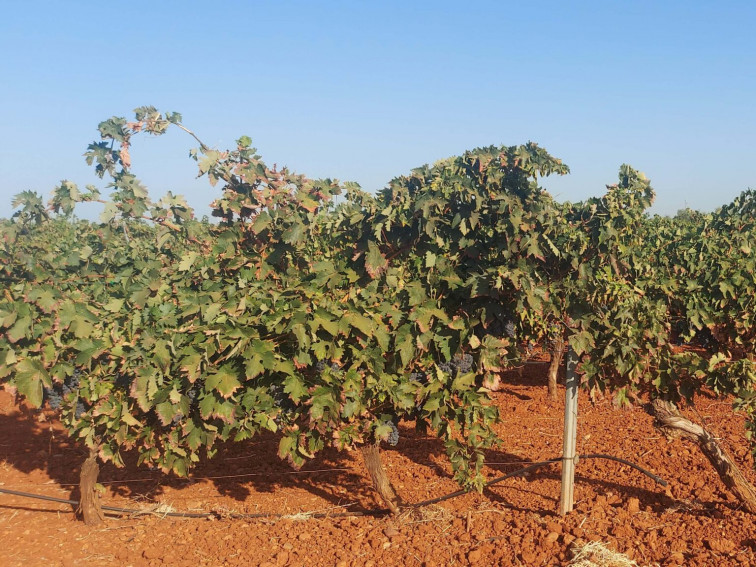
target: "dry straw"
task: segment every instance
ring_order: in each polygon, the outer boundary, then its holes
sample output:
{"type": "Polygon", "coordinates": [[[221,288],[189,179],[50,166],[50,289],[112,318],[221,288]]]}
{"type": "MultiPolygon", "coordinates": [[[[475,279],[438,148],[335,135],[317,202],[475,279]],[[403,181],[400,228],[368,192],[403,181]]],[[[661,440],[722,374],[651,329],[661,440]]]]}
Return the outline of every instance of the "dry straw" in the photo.
{"type": "Polygon", "coordinates": [[[600,542],[591,542],[584,545],[574,547],[573,550],[574,557],[568,565],[571,567],[638,567],[637,563],[629,558],[625,555],[611,550],[600,542]]]}

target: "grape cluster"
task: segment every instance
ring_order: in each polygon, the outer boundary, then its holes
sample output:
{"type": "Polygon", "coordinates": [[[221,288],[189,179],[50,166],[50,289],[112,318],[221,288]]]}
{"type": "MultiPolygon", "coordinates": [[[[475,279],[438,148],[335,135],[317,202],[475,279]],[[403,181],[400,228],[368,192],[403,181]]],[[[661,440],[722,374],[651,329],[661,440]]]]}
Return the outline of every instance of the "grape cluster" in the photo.
{"type": "Polygon", "coordinates": [[[59,390],[55,387],[51,388],[47,388],[45,387],[43,391],[43,399],[49,406],[53,410],[59,409],[62,403],[62,396],[59,390]]]}
{"type": "Polygon", "coordinates": [[[466,354],[456,356],[452,361],[442,363],[438,365],[440,370],[448,374],[455,375],[456,373],[463,374],[472,371],[474,360],[471,354],[466,353],[466,354]]]}
{"type": "Polygon", "coordinates": [[[190,402],[194,402],[198,394],[199,390],[199,389],[195,383],[192,388],[187,391],[186,394],[190,401],[190,402]]]}
{"type": "Polygon", "coordinates": [[[296,408],[295,404],[284,390],[283,384],[279,383],[273,383],[268,386],[268,393],[273,399],[276,407],[280,408],[281,412],[275,417],[275,422],[280,425],[282,421],[288,421],[294,413],[296,408]]]}
{"type": "Polygon", "coordinates": [[[535,351],[536,343],[531,341],[528,341],[525,345],[525,359],[529,359],[533,356],[535,351]]]}
{"type": "MultiPolygon", "coordinates": [[[[45,387],[43,391],[43,401],[46,401],[51,409],[56,410],[60,408],[63,402],[63,398],[73,391],[77,391],[79,387],[81,372],[77,369],[62,385],[54,384],[49,388],[45,387]]],[[[84,410],[84,409],[75,416],[78,418],[84,410]]],[[[76,409],[79,410],[79,404],[84,405],[80,401],[76,409]]]]}
{"type": "Polygon", "coordinates": [[[131,379],[129,375],[120,372],[116,372],[115,377],[115,385],[117,389],[121,390],[125,390],[129,388],[131,384],[131,379]]]}
{"type": "Polygon", "coordinates": [[[276,403],[276,405],[280,407],[288,402],[291,403],[289,396],[285,392],[283,384],[279,383],[273,383],[268,386],[268,391],[269,395],[273,398],[276,403]]]}
{"type": "Polygon", "coordinates": [[[700,329],[695,328],[691,323],[685,320],[677,320],[672,324],[671,331],[672,329],[673,343],[677,346],[683,346],[687,344],[707,349],[718,347],[719,343],[711,331],[707,326],[700,329]],[[685,337],[692,337],[687,341],[685,337]]]}
{"type": "MultiPolygon", "coordinates": [[[[326,360],[319,360],[315,366],[315,370],[319,373],[323,373],[329,366],[326,360]]],[[[337,363],[333,362],[330,366],[331,371],[335,372],[340,370],[341,366],[337,363]]]]}
{"type": "Polygon", "coordinates": [[[688,322],[684,320],[677,320],[672,323],[671,328],[673,339],[673,343],[677,346],[683,346],[685,343],[684,336],[688,334],[690,330],[688,322]]]}
{"type": "Polygon", "coordinates": [[[704,327],[701,329],[696,330],[695,335],[692,340],[692,344],[707,349],[718,346],[720,344],[717,340],[713,335],[711,331],[708,327],[704,327]]]}
{"type": "Polygon", "coordinates": [[[516,334],[515,323],[511,320],[507,320],[504,326],[504,330],[507,336],[510,338],[514,339],[516,334]]]}
{"type": "Polygon", "coordinates": [[[409,379],[412,382],[421,383],[419,384],[424,384],[428,382],[428,376],[425,372],[419,371],[421,372],[414,372],[410,374],[409,379]]]}
{"type": "Polygon", "coordinates": [[[473,364],[473,356],[469,354],[465,354],[460,357],[455,358],[454,363],[455,361],[457,371],[462,374],[468,373],[472,370],[473,364]]]}
{"type": "Polygon", "coordinates": [[[546,336],[545,346],[552,352],[560,343],[559,339],[561,339],[563,334],[563,327],[558,323],[552,323],[548,328],[546,336]]]}
{"type": "MultiPolygon", "coordinates": [[[[191,385],[189,389],[184,394],[189,400],[189,405],[190,409],[194,405],[201,388],[199,380],[191,385]]],[[[176,426],[188,415],[183,413],[183,411],[178,411],[173,417],[170,424],[172,426],[176,426]]]]}
{"type": "Polygon", "coordinates": [[[396,446],[400,438],[399,431],[396,425],[393,421],[389,420],[389,421],[384,422],[391,427],[391,431],[388,435],[386,439],[387,443],[392,446],[396,446]]]}

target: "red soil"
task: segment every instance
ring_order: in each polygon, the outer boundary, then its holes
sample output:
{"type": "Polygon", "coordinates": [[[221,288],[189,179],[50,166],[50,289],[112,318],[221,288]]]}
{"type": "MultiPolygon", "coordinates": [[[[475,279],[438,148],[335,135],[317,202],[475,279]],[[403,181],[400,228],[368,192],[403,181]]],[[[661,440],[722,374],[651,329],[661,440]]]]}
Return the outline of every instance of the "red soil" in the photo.
{"type": "MultiPolygon", "coordinates": [[[[470,494],[397,517],[346,517],[318,519],[236,520],[222,518],[228,512],[300,514],[315,511],[364,511],[379,508],[358,453],[326,452],[296,472],[276,457],[276,440],[268,438],[222,446],[216,457],[194,469],[191,482],[141,468],[119,469],[103,465],[99,480],[105,485],[104,504],[139,509],[163,503],[178,511],[216,511],[219,519],[177,519],[148,514],[124,519],[109,518],[105,525],[93,529],[74,519],[71,506],[0,494],[0,566],[17,566],[276,566],[481,565],[567,565],[574,544],[597,540],[645,565],[725,566],[756,565],[756,518],[741,510],[696,446],[681,440],[668,441],[652,427],[652,419],[641,408],[615,409],[608,400],[591,405],[583,393],[580,402],[578,450],[581,454],[606,453],[631,460],[670,482],[668,491],[629,467],[612,461],[586,460],[577,465],[576,510],[563,519],[556,514],[560,489],[560,466],[547,467],[490,487],[482,494],[470,494]]],[[[79,468],[87,454],[35,411],[19,406],[4,392],[0,394],[0,487],[75,500],[79,468]]],[[[546,365],[530,365],[524,379],[509,381],[494,397],[501,410],[502,447],[489,453],[486,475],[492,479],[525,464],[561,455],[562,404],[547,401],[545,387],[546,365]]],[[[434,438],[420,437],[407,425],[397,447],[383,451],[383,459],[393,483],[404,500],[414,502],[456,491],[442,445],[434,438]]],[[[733,412],[729,402],[701,396],[689,416],[715,432],[753,482],[756,478],[744,436],[743,417],[733,412]]]]}

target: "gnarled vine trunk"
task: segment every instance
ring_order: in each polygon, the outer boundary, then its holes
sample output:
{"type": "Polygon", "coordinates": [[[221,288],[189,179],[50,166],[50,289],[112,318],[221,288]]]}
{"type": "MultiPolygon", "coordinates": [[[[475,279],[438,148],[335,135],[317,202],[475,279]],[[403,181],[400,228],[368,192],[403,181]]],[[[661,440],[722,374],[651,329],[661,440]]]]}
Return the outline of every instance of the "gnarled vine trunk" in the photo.
{"type": "Polygon", "coordinates": [[[393,514],[398,514],[401,501],[394,490],[382,464],[380,453],[380,442],[375,442],[377,443],[362,445],[361,450],[367,470],[376,491],[393,514]]]}
{"type": "Polygon", "coordinates": [[[551,349],[551,358],[548,373],[548,393],[550,400],[557,401],[559,396],[557,386],[558,373],[562,362],[565,349],[565,344],[563,336],[561,334],[555,337],[553,345],[551,349]]]}
{"type": "Polygon", "coordinates": [[[86,525],[97,525],[104,521],[104,515],[101,508],[99,494],[96,488],[99,472],[99,465],[97,461],[97,451],[91,448],[89,456],[82,465],[80,476],[80,500],[77,512],[83,519],[86,525]]]}
{"type": "Polygon", "coordinates": [[[714,467],[723,482],[741,502],[750,513],[756,514],[756,488],[745,477],[725,449],[721,447],[714,437],[701,426],[683,417],[673,403],[659,399],[652,401],[652,411],[661,429],[669,434],[697,442],[703,453],[714,467]]]}

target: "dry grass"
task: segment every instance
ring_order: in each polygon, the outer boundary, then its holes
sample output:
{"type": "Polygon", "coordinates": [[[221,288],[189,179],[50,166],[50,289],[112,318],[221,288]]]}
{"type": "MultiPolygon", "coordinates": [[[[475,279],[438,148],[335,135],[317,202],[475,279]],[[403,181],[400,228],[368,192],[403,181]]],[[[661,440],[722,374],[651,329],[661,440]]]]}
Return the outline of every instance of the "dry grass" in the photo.
{"type": "Polygon", "coordinates": [[[406,524],[411,524],[433,522],[441,524],[450,524],[454,516],[449,511],[442,507],[437,505],[430,505],[420,508],[409,508],[404,510],[397,518],[397,523],[401,525],[406,524]]]}
{"type": "Polygon", "coordinates": [[[137,517],[143,515],[152,515],[164,518],[169,514],[177,512],[170,503],[159,502],[151,506],[142,506],[136,511],[129,516],[132,517],[137,517]]]}
{"type": "Polygon", "coordinates": [[[600,542],[591,542],[580,546],[574,546],[573,551],[574,557],[568,565],[572,567],[638,567],[638,564],[623,554],[611,550],[600,542]]]}

